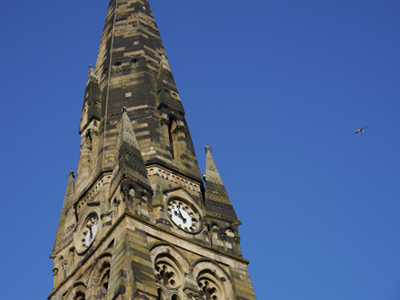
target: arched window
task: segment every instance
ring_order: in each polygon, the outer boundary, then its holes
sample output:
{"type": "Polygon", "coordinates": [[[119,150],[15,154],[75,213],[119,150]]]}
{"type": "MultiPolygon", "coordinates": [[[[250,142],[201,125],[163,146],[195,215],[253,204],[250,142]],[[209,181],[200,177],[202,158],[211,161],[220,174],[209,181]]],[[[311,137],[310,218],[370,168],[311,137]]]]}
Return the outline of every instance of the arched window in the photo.
{"type": "Polygon", "coordinates": [[[106,295],[108,289],[110,272],[110,266],[108,262],[104,264],[103,267],[104,268],[102,276],[99,283],[99,287],[101,290],[102,294],[106,295]]]}
{"type": "Polygon", "coordinates": [[[232,283],[228,275],[221,266],[220,266],[215,262],[205,260],[207,259],[203,259],[196,263],[193,267],[193,273],[197,279],[197,282],[204,300],[231,300],[235,299],[233,293],[232,287],[232,283]]]}
{"type": "Polygon", "coordinates": [[[110,268],[110,262],[108,261],[104,261],[101,266],[101,267],[99,271],[100,277],[99,275],[98,290],[97,294],[98,298],[96,299],[105,299],[105,297],[107,294],[109,284],[110,268]]]}
{"type": "Polygon", "coordinates": [[[90,129],[89,129],[86,134],[86,141],[85,141],[87,145],[87,146],[90,150],[92,147],[92,134],[90,129]]]}
{"type": "Polygon", "coordinates": [[[183,290],[185,279],[185,274],[189,274],[189,263],[183,255],[171,246],[163,244],[159,244],[154,246],[151,250],[150,254],[153,262],[155,275],[158,288],[159,300],[180,300],[185,299],[183,290]]]}
{"type": "Polygon", "coordinates": [[[91,293],[87,295],[88,299],[93,299],[102,300],[106,299],[109,286],[110,268],[111,260],[111,256],[108,254],[104,256],[97,261],[95,267],[94,265],[93,271],[90,275],[88,280],[90,288],[89,293],[91,293]]]}
{"type": "Polygon", "coordinates": [[[176,264],[168,257],[164,257],[159,257],[155,265],[156,275],[159,282],[163,287],[172,289],[177,287],[181,284],[182,280],[183,279],[180,271],[176,264]]]}
{"type": "Polygon", "coordinates": [[[74,300],[85,300],[86,298],[86,288],[84,284],[80,282],[74,284],[74,288],[71,291],[71,293],[72,297],[68,296],[65,297],[65,299],[74,300]]]}
{"type": "Polygon", "coordinates": [[[77,292],[76,297],[75,296],[74,300],[85,300],[85,294],[82,292],[77,292]]]}

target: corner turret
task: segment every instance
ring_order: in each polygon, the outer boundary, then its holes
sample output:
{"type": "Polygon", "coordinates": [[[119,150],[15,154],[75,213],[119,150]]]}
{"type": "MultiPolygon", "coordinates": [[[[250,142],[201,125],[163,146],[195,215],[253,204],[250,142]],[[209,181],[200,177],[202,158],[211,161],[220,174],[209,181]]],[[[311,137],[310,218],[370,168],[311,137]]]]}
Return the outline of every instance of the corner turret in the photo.
{"type": "Polygon", "coordinates": [[[59,223],[54,244],[52,252],[52,256],[54,256],[59,252],[66,247],[72,242],[73,238],[73,234],[75,230],[76,224],[75,212],[74,205],[75,185],[74,178],[75,178],[73,169],[67,176],[69,178],[65,195],[62,209],[59,223]]]}
{"type": "Polygon", "coordinates": [[[89,67],[89,72],[86,85],[84,100],[82,111],[82,115],[80,124],[79,133],[82,134],[82,132],[90,123],[93,119],[100,120],[101,116],[101,93],[99,85],[92,66],[91,64],[89,67]]]}
{"type": "Polygon", "coordinates": [[[209,229],[213,246],[214,247],[220,250],[226,251],[238,256],[241,257],[240,240],[238,231],[238,227],[241,223],[238,219],[216,166],[216,165],[211,154],[212,149],[208,145],[205,147],[206,153],[206,172],[203,176],[205,181],[205,208],[209,224],[209,229]]]}

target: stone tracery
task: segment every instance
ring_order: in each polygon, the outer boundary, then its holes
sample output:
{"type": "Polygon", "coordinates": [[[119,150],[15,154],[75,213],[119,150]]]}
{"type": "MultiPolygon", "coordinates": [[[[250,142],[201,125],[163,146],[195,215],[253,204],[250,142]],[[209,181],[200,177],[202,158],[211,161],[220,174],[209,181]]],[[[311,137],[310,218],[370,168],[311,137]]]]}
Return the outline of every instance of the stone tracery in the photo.
{"type": "Polygon", "coordinates": [[[200,289],[204,299],[207,300],[221,300],[225,299],[223,291],[217,282],[217,280],[212,274],[208,273],[204,273],[199,276],[198,283],[200,289]]]}
{"type": "Polygon", "coordinates": [[[232,284],[229,277],[228,273],[218,264],[210,260],[199,260],[193,267],[193,274],[196,276],[198,285],[200,290],[200,293],[204,300],[234,300],[233,295],[232,284]]]}
{"type": "Polygon", "coordinates": [[[179,275],[177,274],[177,270],[169,264],[164,262],[160,262],[156,264],[155,268],[157,273],[157,277],[160,282],[160,283],[166,287],[175,287],[177,284],[177,278],[179,275]]]}

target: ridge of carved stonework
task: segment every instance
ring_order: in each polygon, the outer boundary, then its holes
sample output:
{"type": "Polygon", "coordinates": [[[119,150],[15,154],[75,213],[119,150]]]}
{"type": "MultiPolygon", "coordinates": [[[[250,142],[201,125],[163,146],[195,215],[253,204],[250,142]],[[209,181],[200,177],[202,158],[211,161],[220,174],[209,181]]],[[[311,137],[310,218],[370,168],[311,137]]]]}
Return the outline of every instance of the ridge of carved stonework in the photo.
{"type": "Polygon", "coordinates": [[[206,187],[206,193],[210,195],[210,194],[217,197],[222,200],[226,201],[230,203],[229,198],[229,197],[226,191],[221,189],[215,189],[210,187],[206,187]]]}
{"type": "Polygon", "coordinates": [[[223,185],[223,184],[222,180],[218,177],[213,177],[208,175],[206,178],[206,179],[208,182],[212,182],[218,184],[223,185]]]}
{"type": "Polygon", "coordinates": [[[209,198],[208,197],[205,201],[207,204],[212,205],[215,207],[224,208],[224,209],[233,210],[233,207],[230,201],[219,201],[213,200],[209,198]]]}
{"type": "Polygon", "coordinates": [[[181,175],[178,175],[166,169],[159,167],[157,167],[151,166],[147,168],[148,170],[148,175],[151,176],[155,175],[167,180],[175,184],[179,185],[179,184],[183,187],[189,189],[187,190],[193,191],[197,193],[201,193],[201,189],[199,184],[181,175]]]}
{"type": "Polygon", "coordinates": [[[213,212],[207,210],[206,212],[208,216],[214,217],[219,219],[221,220],[235,222],[237,221],[237,218],[224,215],[213,212]]]}
{"type": "MultiPolygon", "coordinates": [[[[134,108],[129,108],[127,112],[129,119],[135,120],[136,121],[151,118],[158,120],[159,118],[159,114],[158,110],[153,107],[132,107],[134,108]]],[[[111,113],[106,116],[109,118],[113,118],[122,114],[120,113],[111,113]]],[[[120,122],[120,120],[109,121],[111,125],[114,125],[120,122]]]]}
{"type": "Polygon", "coordinates": [[[86,206],[88,202],[89,203],[94,199],[96,199],[103,190],[103,188],[110,183],[111,177],[110,175],[105,175],[107,176],[104,176],[95,183],[84,195],[84,196],[79,199],[75,204],[77,212],[78,215],[86,206]]]}

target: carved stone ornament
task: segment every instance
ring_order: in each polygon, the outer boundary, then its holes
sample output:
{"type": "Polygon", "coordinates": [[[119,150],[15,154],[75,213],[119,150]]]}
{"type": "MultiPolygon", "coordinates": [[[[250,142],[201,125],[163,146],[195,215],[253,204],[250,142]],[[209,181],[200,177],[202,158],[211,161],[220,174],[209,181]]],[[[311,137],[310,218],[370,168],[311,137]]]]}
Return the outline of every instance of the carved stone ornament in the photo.
{"type": "Polygon", "coordinates": [[[180,285],[182,279],[180,273],[175,266],[171,263],[165,260],[164,260],[157,262],[155,266],[156,272],[156,276],[158,283],[166,288],[175,288],[180,285]]]}
{"type": "Polygon", "coordinates": [[[62,264],[62,269],[65,270],[66,270],[68,265],[68,261],[66,260],[64,260],[62,264]]]}
{"type": "Polygon", "coordinates": [[[198,284],[201,290],[202,295],[204,300],[224,300],[224,294],[222,290],[218,284],[217,285],[216,281],[211,274],[203,274],[198,280],[198,284]]]}

